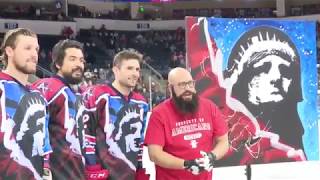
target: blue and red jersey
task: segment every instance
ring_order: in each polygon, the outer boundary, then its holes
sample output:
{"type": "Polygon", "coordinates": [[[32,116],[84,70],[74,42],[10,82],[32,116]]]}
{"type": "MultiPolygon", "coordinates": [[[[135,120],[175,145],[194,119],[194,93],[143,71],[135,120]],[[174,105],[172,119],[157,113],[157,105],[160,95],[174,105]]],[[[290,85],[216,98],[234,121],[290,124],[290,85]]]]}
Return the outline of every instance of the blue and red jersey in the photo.
{"type": "Polygon", "coordinates": [[[149,109],[147,104],[142,95],[132,92],[126,97],[124,96],[111,85],[97,85],[88,88],[83,94],[83,98],[86,108],[90,110],[89,120],[85,124],[91,132],[86,139],[88,144],[92,146],[87,146],[86,155],[87,163],[92,164],[100,164],[110,172],[109,179],[126,180],[134,179],[136,174],[136,170],[142,166],[142,150],[143,138],[146,121],[146,116],[149,109]]]}
{"type": "Polygon", "coordinates": [[[33,84],[33,87],[37,89],[41,92],[48,102],[49,120],[49,127],[50,141],[53,151],[49,157],[49,165],[54,179],[76,179],[78,180],[85,179],[84,162],[84,158],[82,154],[84,149],[84,138],[83,115],[85,110],[81,98],[80,94],[76,94],[61,77],[57,76],[52,77],[39,80],[33,84]]]}
{"type": "Polygon", "coordinates": [[[43,156],[51,151],[48,134],[48,118],[46,110],[47,102],[38,91],[32,90],[18,82],[18,81],[7,74],[0,72],[0,154],[0,179],[12,179],[17,180],[42,179],[43,171],[43,156]]]}

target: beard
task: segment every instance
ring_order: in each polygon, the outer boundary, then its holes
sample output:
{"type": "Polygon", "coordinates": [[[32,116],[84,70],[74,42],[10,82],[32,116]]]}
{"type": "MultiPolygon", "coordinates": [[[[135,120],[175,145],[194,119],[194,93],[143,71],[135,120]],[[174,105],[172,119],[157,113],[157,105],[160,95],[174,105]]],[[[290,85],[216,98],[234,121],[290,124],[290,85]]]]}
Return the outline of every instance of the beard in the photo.
{"type": "Polygon", "coordinates": [[[20,64],[15,61],[13,61],[14,65],[16,69],[24,74],[35,74],[36,72],[36,66],[35,68],[31,68],[28,64],[23,64],[25,65],[20,64]]]}
{"type": "Polygon", "coordinates": [[[176,95],[173,88],[172,89],[172,97],[175,104],[178,110],[179,110],[183,113],[193,113],[197,111],[198,107],[198,99],[199,99],[197,94],[190,91],[186,91],[179,96],[176,95]],[[183,95],[188,94],[192,93],[192,99],[190,100],[185,100],[183,99],[183,95]]]}
{"type": "Polygon", "coordinates": [[[77,68],[75,69],[71,69],[73,70],[69,73],[63,73],[63,78],[70,84],[77,84],[81,82],[83,77],[83,73],[84,73],[82,69],[81,68],[77,68]],[[79,71],[80,70],[82,75],[78,77],[74,77],[73,74],[77,71],[79,71]]]}

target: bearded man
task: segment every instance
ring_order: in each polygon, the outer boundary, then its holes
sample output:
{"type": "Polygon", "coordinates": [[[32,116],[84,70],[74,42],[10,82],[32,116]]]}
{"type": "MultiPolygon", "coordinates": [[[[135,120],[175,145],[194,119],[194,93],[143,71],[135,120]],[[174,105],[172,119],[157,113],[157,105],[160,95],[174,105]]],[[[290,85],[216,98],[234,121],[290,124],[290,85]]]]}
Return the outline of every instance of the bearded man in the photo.
{"type": "Polygon", "coordinates": [[[152,112],[146,132],[145,143],[148,147],[150,159],[156,164],[156,180],[165,179],[202,179],[207,180],[212,179],[212,175],[211,171],[214,165],[215,161],[222,158],[228,150],[228,131],[227,126],[218,108],[212,101],[200,97],[196,94],[195,83],[189,71],[183,68],[178,67],[171,70],[168,76],[169,88],[170,88],[171,98],[158,105],[152,112]]]}

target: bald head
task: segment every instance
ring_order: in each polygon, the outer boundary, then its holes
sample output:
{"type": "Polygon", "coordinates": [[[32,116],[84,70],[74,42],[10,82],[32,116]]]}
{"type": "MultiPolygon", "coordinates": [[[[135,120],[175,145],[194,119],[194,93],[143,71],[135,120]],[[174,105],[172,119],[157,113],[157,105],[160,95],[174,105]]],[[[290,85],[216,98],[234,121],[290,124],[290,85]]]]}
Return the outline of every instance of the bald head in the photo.
{"type": "Polygon", "coordinates": [[[171,96],[173,92],[174,94],[175,92],[176,96],[180,96],[184,94],[184,93],[188,94],[185,96],[191,99],[191,97],[192,93],[196,93],[195,87],[195,83],[192,77],[190,72],[184,68],[178,67],[171,70],[168,75],[168,82],[170,87],[171,96]]]}
{"type": "Polygon", "coordinates": [[[179,67],[178,67],[171,70],[168,75],[168,80],[170,93],[172,98],[175,103],[176,106],[181,112],[186,113],[192,113],[196,111],[198,106],[198,98],[196,92],[195,86],[195,82],[192,77],[190,72],[183,68],[179,67]]]}
{"type": "Polygon", "coordinates": [[[168,83],[171,84],[176,84],[181,81],[188,81],[193,80],[190,72],[184,68],[178,67],[177,67],[173,69],[169,72],[168,77],[168,83]]]}

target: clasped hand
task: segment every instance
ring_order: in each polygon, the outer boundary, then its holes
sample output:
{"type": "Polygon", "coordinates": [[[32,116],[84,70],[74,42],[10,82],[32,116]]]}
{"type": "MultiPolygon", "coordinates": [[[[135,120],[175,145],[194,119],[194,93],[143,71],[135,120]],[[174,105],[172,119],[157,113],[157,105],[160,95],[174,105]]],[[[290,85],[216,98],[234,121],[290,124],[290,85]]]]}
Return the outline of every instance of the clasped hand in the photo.
{"type": "Polygon", "coordinates": [[[200,151],[200,153],[202,156],[202,157],[194,159],[195,160],[185,160],[184,163],[184,168],[192,173],[192,174],[197,175],[201,173],[201,172],[205,170],[209,172],[213,169],[215,160],[216,160],[216,156],[211,152],[208,152],[200,151]]]}

